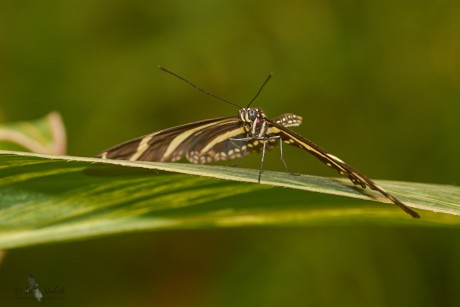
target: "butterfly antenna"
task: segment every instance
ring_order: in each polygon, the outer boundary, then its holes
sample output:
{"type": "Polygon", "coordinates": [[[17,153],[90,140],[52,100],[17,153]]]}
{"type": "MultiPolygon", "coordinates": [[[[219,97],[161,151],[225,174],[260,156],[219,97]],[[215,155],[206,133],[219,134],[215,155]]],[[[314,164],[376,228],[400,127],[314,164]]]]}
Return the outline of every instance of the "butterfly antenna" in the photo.
{"type": "Polygon", "coordinates": [[[222,101],[237,107],[240,109],[242,108],[242,107],[232,102],[222,98],[197,86],[190,81],[165,68],[160,65],[159,68],[159,69],[176,77],[184,81],[196,89],[208,95],[218,99],[222,101]]]}
{"type": "Polygon", "coordinates": [[[272,78],[273,74],[274,73],[270,73],[264,82],[259,89],[257,93],[254,97],[250,102],[247,107],[248,107],[254,102],[261,92],[270,79],[272,78]]]}

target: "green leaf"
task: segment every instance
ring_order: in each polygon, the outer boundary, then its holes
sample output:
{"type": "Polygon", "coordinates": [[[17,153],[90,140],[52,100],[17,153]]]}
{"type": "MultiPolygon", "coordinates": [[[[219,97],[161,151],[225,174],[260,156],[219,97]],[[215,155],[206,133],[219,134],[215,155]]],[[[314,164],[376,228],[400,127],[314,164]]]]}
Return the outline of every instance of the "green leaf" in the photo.
{"type": "Polygon", "coordinates": [[[460,225],[460,188],[454,186],[401,182],[381,181],[377,182],[411,207],[421,209],[421,220],[413,219],[394,205],[378,204],[369,200],[388,203],[387,199],[376,193],[356,188],[343,179],[318,177],[305,175],[293,176],[286,173],[264,171],[261,184],[256,184],[258,170],[216,166],[172,163],[135,162],[64,156],[56,156],[4,151],[0,151],[0,248],[11,248],[36,244],[88,238],[110,234],[150,230],[282,225],[288,226],[307,225],[338,225],[364,223],[389,225],[440,226],[460,225]],[[325,195],[308,191],[330,194],[325,195]]]}
{"type": "Polygon", "coordinates": [[[53,154],[65,154],[66,150],[66,132],[60,114],[56,112],[52,112],[42,118],[31,121],[25,121],[9,123],[0,125],[0,148],[7,150],[24,150],[38,153],[53,154]]]}

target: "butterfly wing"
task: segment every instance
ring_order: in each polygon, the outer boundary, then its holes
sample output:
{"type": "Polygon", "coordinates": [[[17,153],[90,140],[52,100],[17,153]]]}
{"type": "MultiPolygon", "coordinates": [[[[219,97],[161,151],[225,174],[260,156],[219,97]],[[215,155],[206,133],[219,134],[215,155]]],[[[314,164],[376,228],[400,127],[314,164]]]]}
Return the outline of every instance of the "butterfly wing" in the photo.
{"type": "Polygon", "coordinates": [[[284,143],[298,147],[307,151],[316,157],[328,166],[333,168],[338,171],[342,175],[347,176],[355,185],[359,185],[363,188],[368,187],[379,192],[414,218],[420,217],[418,213],[409,208],[396,198],[377,185],[369,178],[337,157],[329,153],[317,145],[287,128],[273,121],[267,120],[270,124],[268,134],[279,135],[284,143]]]}
{"type": "MultiPolygon", "coordinates": [[[[242,157],[252,153],[256,153],[262,151],[263,143],[255,139],[242,142],[237,140],[248,137],[242,122],[238,117],[224,117],[191,123],[163,130],[142,136],[115,146],[104,151],[96,156],[100,158],[139,161],[148,161],[173,162],[185,157],[191,162],[201,164],[229,160],[242,157]]],[[[287,127],[300,125],[302,118],[293,114],[284,114],[274,119],[276,122],[287,127]]],[[[267,145],[266,150],[271,150],[276,144],[276,140],[272,139],[267,145]]]]}
{"type": "Polygon", "coordinates": [[[303,118],[300,116],[290,113],[286,113],[271,119],[271,121],[284,127],[293,127],[300,126],[302,122],[303,118]]]}
{"type": "Polygon", "coordinates": [[[188,160],[193,163],[202,164],[215,162],[229,160],[245,156],[247,153],[239,142],[231,140],[246,137],[246,133],[242,121],[238,118],[235,117],[233,121],[229,122],[224,122],[218,125],[204,129],[194,136],[193,143],[188,148],[185,155],[188,160]]]}
{"type": "Polygon", "coordinates": [[[191,123],[163,130],[142,136],[115,146],[104,151],[97,155],[97,157],[109,159],[115,159],[137,161],[150,161],[173,162],[178,160],[185,156],[192,162],[197,163],[206,163],[211,161],[195,160],[190,152],[208,152],[211,146],[206,146],[210,143],[216,145],[223,142],[230,137],[241,135],[244,131],[241,121],[238,117],[224,117],[191,123]]]}

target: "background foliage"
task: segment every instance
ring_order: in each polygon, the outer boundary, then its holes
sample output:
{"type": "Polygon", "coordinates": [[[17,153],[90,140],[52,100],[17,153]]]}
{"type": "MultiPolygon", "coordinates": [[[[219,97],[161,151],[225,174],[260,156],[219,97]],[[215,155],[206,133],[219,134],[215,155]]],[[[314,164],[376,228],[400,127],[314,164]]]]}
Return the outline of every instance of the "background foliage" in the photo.
{"type": "MultiPolygon", "coordinates": [[[[196,91],[156,69],[161,64],[191,79],[203,87],[240,104],[248,102],[270,70],[276,75],[257,102],[270,117],[288,111],[304,116],[304,125],[295,129],[374,178],[452,184],[459,184],[460,78],[460,4],[456,1],[306,1],[224,1],[70,1],[5,1],[0,4],[0,118],[3,122],[39,118],[53,110],[60,111],[68,128],[68,154],[91,156],[103,149],[126,139],[174,125],[207,118],[236,114],[236,110],[196,91]]],[[[134,235],[67,244],[18,249],[8,253],[0,269],[0,297],[18,305],[24,303],[13,299],[14,287],[23,285],[27,274],[32,271],[46,283],[62,286],[67,290],[64,303],[71,305],[155,304],[162,305],[238,305],[385,306],[454,306],[459,304],[459,231],[455,229],[419,229],[366,227],[362,226],[191,231],[134,235]]],[[[321,175],[332,175],[329,169],[301,152],[291,149],[286,152],[287,163],[293,171],[321,175]]],[[[271,154],[267,166],[270,170],[282,169],[276,154],[271,154]]],[[[244,167],[257,167],[259,156],[244,160],[244,167]]]]}

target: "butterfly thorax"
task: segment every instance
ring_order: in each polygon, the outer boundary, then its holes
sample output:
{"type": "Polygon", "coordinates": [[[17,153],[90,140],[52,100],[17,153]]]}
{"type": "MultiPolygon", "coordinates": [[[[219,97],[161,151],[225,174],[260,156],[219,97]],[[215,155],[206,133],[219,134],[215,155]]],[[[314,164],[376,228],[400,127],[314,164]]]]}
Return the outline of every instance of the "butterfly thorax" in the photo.
{"type": "Polygon", "coordinates": [[[266,133],[268,129],[266,120],[266,116],[262,110],[258,108],[243,108],[239,110],[239,115],[240,119],[244,122],[244,128],[248,136],[259,139],[264,138],[266,133]]]}

